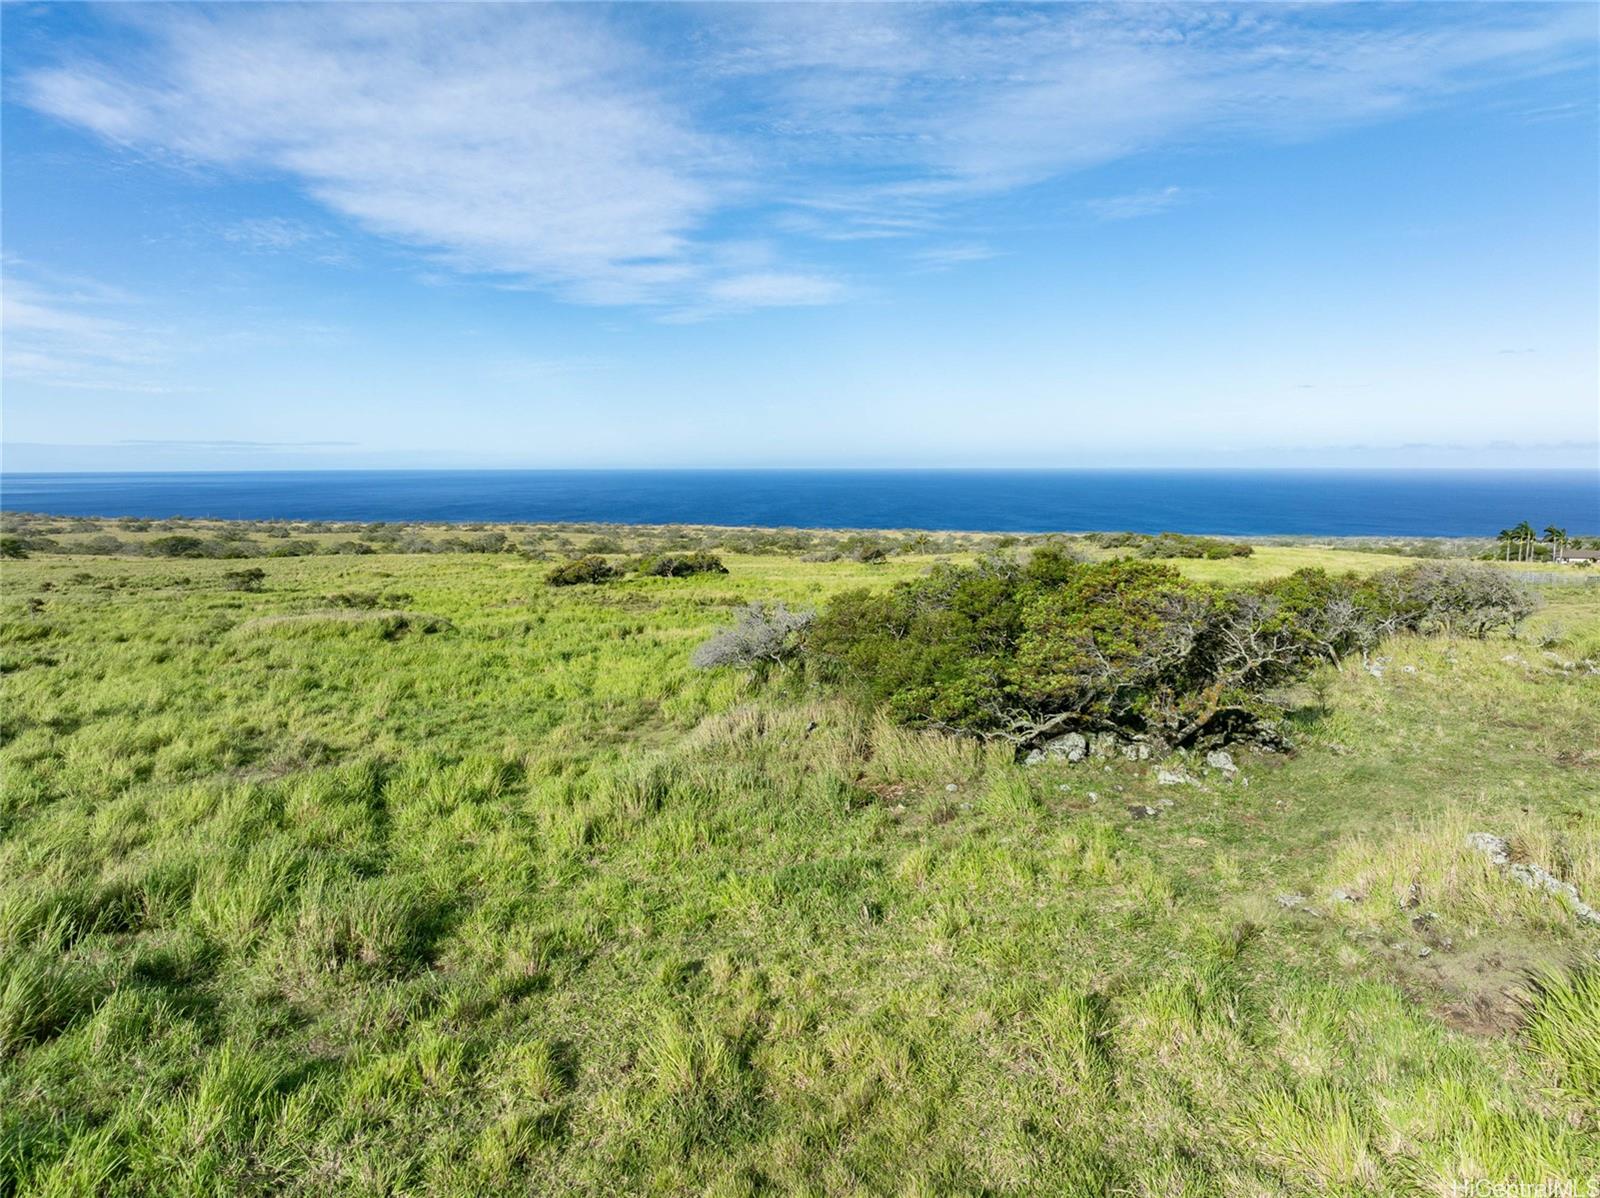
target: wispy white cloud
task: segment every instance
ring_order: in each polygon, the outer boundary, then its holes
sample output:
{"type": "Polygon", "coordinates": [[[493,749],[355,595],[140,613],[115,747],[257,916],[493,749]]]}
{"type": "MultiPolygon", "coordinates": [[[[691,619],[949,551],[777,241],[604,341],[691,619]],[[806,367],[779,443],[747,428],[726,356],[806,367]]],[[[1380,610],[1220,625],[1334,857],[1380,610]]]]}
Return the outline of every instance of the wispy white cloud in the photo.
{"type": "Polygon", "coordinates": [[[7,260],[0,304],[0,330],[4,337],[4,376],[9,379],[76,389],[151,394],[168,392],[172,389],[159,380],[156,368],[165,358],[165,333],[128,315],[132,299],[119,290],[89,280],[46,275],[27,277],[25,265],[7,260]]]}
{"type": "Polygon", "coordinates": [[[78,57],[26,77],[22,86],[32,105],[127,146],[224,168],[279,171],[300,182],[311,196],[364,228],[434,255],[454,270],[523,276],[592,302],[648,302],[698,273],[686,233],[712,212],[732,184],[721,162],[733,152],[691,124],[651,87],[651,65],[600,21],[553,6],[284,6],[140,11],[150,50],[142,60],[115,64],[78,57]]]}
{"type": "Polygon", "coordinates": [[[1086,200],[1083,205],[1096,219],[1107,221],[1119,221],[1155,215],[1187,202],[1191,195],[1175,184],[1162,188],[1155,188],[1086,200]]]}
{"type": "Polygon", "coordinates": [[[715,281],[708,287],[708,295],[714,302],[739,307],[757,307],[826,304],[838,299],[844,294],[844,285],[835,279],[817,275],[774,272],[764,272],[733,276],[715,281]]]}
{"type": "Polygon", "coordinates": [[[1593,58],[1593,15],[1576,7],[1430,6],[1405,10],[1362,6],[1132,6],[767,6],[752,18],[747,9],[720,9],[725,45],[721,69],[745,73],[770,128],[784,131],[787,156],[856,175],[855,187],[829,195],[840,226],[875,228],[899,216],[926,222],[958,218],[967,202],[1166,147],[1306,139],[1343,127],[1392,119],[1515,80],[1581,67],[1593,58]]]}
{"type": "Polygon", "coordinates": [[[977,242],[930,245],[910,254],[912,262],[924,270],[943,270],[970,263],[989,260],[999,256],[999,252],[989,245],[977,242]]]}
{"type": "Polygon", "coordinates": [[[277,217],[244,219],[224,228],[221,233],[225,240],[238,244],[269,250],[285,250],[297,248],[319,240],[325,235],[299,222],[277,217]]]}
{"type": "Polygon", "coordinates": [[[281,217],[257,217],[240,220],[223,226],[218,230],[221,239],[232,245],[258,253],[291,255],[327,265],[340,266],[353,264],[354,257],[341,247],[339,240],[332,231],[297,220],[281,217]]]}
{"type": "MultiPolygon", "coordinates": [[[[551,6],[291,5],[116,10],[142,40],[140,52],[65,49],[56,65],[21,73],[17,90],[34,107],[136,151],[207,168],[281,174],[342,219],[430,257],[430,269],[493,275],[588,303],[659,305],[673,313],[836,302],[852,289],[791,245],[892,238],[969,242],[972,202],[1161,148],[1306,138],[1349,125],[1387,120],[1513,80],[1569,69],[1592,53],[1593,13],[1580,6],[1120,6],[747,5],[663,10],[646,22],[627,9],[551,6]],[[728,260],[727,244],[752,235],[788,246],[756,266],[728,260]]],[[[1184,193],[1169,189],[1088,202],[1103,220],[1145,215],[1180,202],[1184,193]]],[[[290,224],[241,227],[240,245],[305,250],[290,224]]]]}
{"type": "Polygon", "coordinates": [[[827,275],[771,270],[728,275],[709,283],[697,299],[677,306],[661,318],[668,323],[693,323],[728,314],[766,308],[814,307],[840,302],[852,293],[847,283],[827,275]]]}

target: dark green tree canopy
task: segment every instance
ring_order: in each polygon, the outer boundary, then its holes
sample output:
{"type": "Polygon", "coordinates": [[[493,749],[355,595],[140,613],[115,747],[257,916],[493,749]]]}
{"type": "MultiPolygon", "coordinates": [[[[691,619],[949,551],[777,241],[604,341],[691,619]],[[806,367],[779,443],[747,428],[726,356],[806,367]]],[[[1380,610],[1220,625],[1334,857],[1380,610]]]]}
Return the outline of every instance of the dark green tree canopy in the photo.
{"type": "Polygon", "coordinates": [[[1170,566],[1136,558],[1084,564],[1057,550],[1045,548],[1024,564],[997,557],[970,567],[940,566],[924,578],[879,591],[858,590],[837,596],[807,633],[806,654],[814,672],[885,708],[896,719],[1027,744],[1068,730],[1116,732],[1174,747],[1242,735],[1281,714],[1272,692],[1322,662],[1335,661],[1395,632],[1437,628],[1477,635],[1519,621],[1532,607],[1519,585],[1493,568],[1426,564],[1363,579],[1306,569],[1261,585],[1232,589],[1188,580],[1170,566]]]}

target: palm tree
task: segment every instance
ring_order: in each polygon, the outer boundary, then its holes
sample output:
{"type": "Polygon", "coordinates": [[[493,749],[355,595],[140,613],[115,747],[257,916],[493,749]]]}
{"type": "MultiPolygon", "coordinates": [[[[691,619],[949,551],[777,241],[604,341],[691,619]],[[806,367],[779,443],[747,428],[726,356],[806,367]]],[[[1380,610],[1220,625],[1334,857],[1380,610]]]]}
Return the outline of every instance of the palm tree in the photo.
{"type": "Polygon", "coordinates": [[[1536,535],[1532,526],[1525,520],[1517,525],[1512,531],[1515,536],[1522,545],[1522,551],[1521,560],[1527,560],[1531,551],[1530,546],[1536,535]]]}
{"type": "Polygon", "coordinates": [[[1505,560],[1509,562],[1511,554],[1511,544],[1516,539],[1514,531],[1510,529],[1501,529],[1497,535],[1497,540],[1505,546],[1505,560]]]}

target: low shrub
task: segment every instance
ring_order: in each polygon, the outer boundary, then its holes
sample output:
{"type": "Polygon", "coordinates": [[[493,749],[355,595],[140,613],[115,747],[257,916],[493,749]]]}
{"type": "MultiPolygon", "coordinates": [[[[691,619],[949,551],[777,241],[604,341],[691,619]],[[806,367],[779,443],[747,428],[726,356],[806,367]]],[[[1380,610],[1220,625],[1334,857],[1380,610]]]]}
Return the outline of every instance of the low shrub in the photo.
{"type": "Polygon", "coordinates": [[[892,547],[882,539],[858,534],[845,538],[838,543],[837,547],[840,552],[854,561],[871,564],[886,561],[892,547]]]}
{"type": "Polygon", "coordinates": [[[156,556],[179,558],[199,558],[209,556],[205,539],[184,533],[153,538],[146,543],[146,551],[150,554],[156,556]]]}
{"type": "MultiPolygon", "coordinates": [[[[481,533],[472,537],[448,537],[439,542],[439,548],[448,551],[471,553],[500,553],[512,545],[506,534],[496,530],[481,533]]],[[[395,532],[393,541],[398,548],[407,540],[395,532]]]]}
{"type": "Polygon", "coordinates": [[[315,542],[302,539],[291,539],[273,547],[268,551],[267,556],[277,558],[307,556],[313,556],[319,551],[315,542]]]}
{"type": "Polygon", "coordinates": [[[636,567],[638,573],[645,576],[666,577],[682,577],[704,573],[727,574],[728,570],[717,555],[702,551],[686,553],[663,553],[640,559],[636,567]]]}
{"type": "Polygon", "coordinates": [[[597,555],[587,555],[566,562],[552,569],[544,579],[549,586],[562,586],[584,584],[601,584],[618,577],[619,571],[603,558],[597,555]]]}
{"type": "Polygon", "coordinates": [[[110,556],[121,554],[133,546],[110,534],[101,534],[87,538],[71,547],[74,552],[99,556],[110,556]]]}
{"type": "Polygon", "coordinates": [[[746,607],[734,625],[719,632],[698,647],[692,657],[692,664],[700,669],[727,666],[763,668],[789,660],[801,651],[805,634],[815,619],[814,612],[787,608],[783,603],[765,604],[757,602],[746,607]]]}
{"type": "Polygon", "coordinates": [[[223,586],[225,590],[244,592],[258,592],[263,589],[263,583],[266,576],[265,571],[257,566],[245,569],[225,571],[223,575],[223,586]]]}
{"type": "Polygon", "coordinates": [[[939,566],[925,577],[882,591],[858,590],[838,595],[810,629],[804,646],[811,669],[903,722],[1028,744],[1071,730],[1138,737],[1162,748],[1272,734],[1281,710],[1271,693],[1322,663],[1364,650],[1385,634],[1439,630],[1483,635],[1495,627],[1514,627],[1533,605],[1515,581],[1491,569],[1425,564],[1367,579],[1306,570],[1259,585],[1230,589],[1188,580],[1170,566],[1128,557],[1086,565],[1054,547],[1044,547],[1023,564],[998,555],[970,567],[939,566]]]}
{"type": "Polygon", "coordinates": [[[1219,560],[1236,557],[1250,557],[1253,553],[1253,547],[1245,543],[1228,541],[1207,537],[1164,532],[1145,541],[1137,550],[1140,556],[1157,559],[1176,558],[1219,560]]]}
{"type": "Polygon", "coordinates": [[[1448,562],[1422,562],[1403,570],[1377,575],[1373,581],[1381,597],[1380,602],[1392,608],[1406,630],[1468,635],[1480,639],[1500,629],[1513,632],[1536,608],[1532,593],[1509,572],[1483,565],[1452,561],[1448,562]]]}
{"type": "Polygon", "coordinates": [[[1139,557],[1158,559],[1172,559],[1177,558],[1218,560],[1234,557],[1248,557],[1254,553],[1252,545],[1240,542],[1232,542],[1210,537],[1167,532],[1154,535],[1142,533],[1122,532],[1088,534],[1086,538],[1089,542],[1105,549],[1130,549],[1139,557]]]}

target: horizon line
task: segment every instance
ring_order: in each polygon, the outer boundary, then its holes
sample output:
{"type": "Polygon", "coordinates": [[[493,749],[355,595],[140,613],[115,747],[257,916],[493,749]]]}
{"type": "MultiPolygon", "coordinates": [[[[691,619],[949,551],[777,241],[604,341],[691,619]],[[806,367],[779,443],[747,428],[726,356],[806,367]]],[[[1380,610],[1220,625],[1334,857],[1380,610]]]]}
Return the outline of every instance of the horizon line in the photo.
{"type": "Polygon", "coordinates": [[[1496,466],[1435,464],[1363,466],[1355,465],[1171,465],[1131,464],[1040,466],[876,466],[870,465],[732,466],[314,466],[241,468],[187,467],[148,469],[11,470],[0,467],[0,478],[108,476],[106,477],[192,475],[336,474],[501,473],[1000,473],[1064,473],[1071,472],[1314,473],[1592,473],[1600,476],[1600,461],[1593,466],[1541,465],[1496,466]]]}

